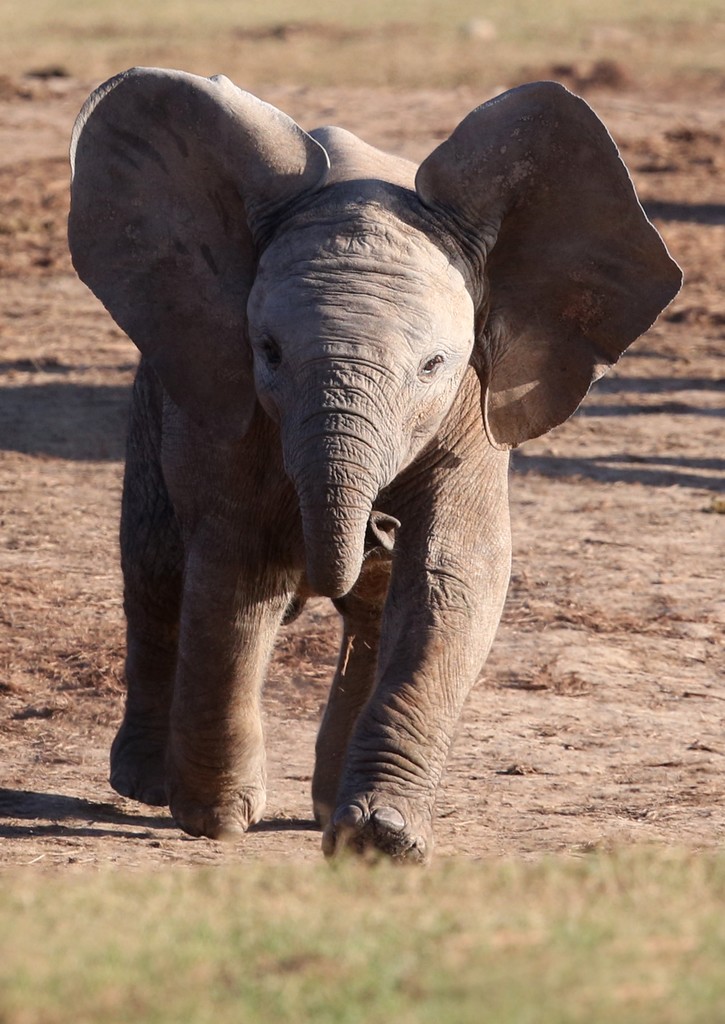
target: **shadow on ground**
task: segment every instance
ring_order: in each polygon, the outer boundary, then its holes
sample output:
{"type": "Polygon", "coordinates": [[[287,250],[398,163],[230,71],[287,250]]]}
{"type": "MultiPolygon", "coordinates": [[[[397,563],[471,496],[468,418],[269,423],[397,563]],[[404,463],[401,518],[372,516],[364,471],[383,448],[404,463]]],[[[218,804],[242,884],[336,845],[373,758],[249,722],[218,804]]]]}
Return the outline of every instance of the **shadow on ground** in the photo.
{"type": "Polygon", "coordinates": [[[124,458],[127,421],[131,390],[130,386],[83,385],[74,383],[49,383],[3,388],[0,412],[0,450],[79,461],[119,461],[124,458]]]}
{"type": "Polygon", "coordinates": [[[643,484],[655,487],[670,487],[676,485],[719,492],[725,491],[725,460],[652,456],[648,457],[614,453],[604,456],[590,456],[582,459],[550,455],[528,455],[524,452],[513,452],[512,467],[514,472],[520,474],[536,473],[551,478],[581,478],[603,483],[621,482],[643,484]]]}
{"type": "MultiPolygon", "coordinates": [[[[155,816],[127,813],[112,803],[91,801],[61,794],[2,788],[0,792],[0,839],[59,836],[90,837],[113,836],[117,838],[139,839],[139,831],[124,831],[103,826],[132,826],[138,829],[176,831],[180,840],[192,838],[183,834],[170,816],[155,816]],[[29,824],[17,824],[18,820],[29,824]]],[[[313,819],[279,817],[265,819],[252,826],[251,832],[318,831],[318,826],[313,819]]]]}
{"type": "Polygon", "coordinates": [[[643,207],[649,218],[658,220],[694,223],[708,225],[725,225],[725,204],[683,203],[652,200],[644,202],[643,207]]]}
{"type": "MultiPolygon", "coordinates": [[[[96,802],[61,794],[9,789],[0,789],[0,837],[18,837],[24,833],[36,836],[40,834],[92,835],[107,834],[119,835],[119,831],[98,829],[95,825],[127,825],[141,828],[168,829],[176,827],[170,818],[126,813],[112,803],[96,802]],[[3,823],[3,818],[33,822],[32,825],[24,826],[3,823]],[[60,823],[71,819],[75,822],[87,820],[88,826],[67,826],[60,823]]],[[[139,837],[135,831],[128,836],[139,837]]]]}

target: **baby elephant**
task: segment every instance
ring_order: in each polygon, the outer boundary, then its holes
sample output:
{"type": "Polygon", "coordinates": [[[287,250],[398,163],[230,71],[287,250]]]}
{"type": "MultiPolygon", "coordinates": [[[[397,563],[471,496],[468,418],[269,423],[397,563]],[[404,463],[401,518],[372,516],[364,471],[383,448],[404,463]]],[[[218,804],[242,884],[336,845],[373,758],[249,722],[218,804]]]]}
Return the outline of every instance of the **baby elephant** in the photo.
{"type": "Polygon", "coordinates": [[[380,152],[338,127],[304,132],[291,118],[220,77],[206,79],[176,71],[133,68],[93,92],[73,128],[70,245],[76,270],[143,354],[133,392],[122,510],[121,543],[128,636],[126,709],[111,755],[111,783],[118,792],[148,804],[167,804],[185,832],[217,838],[241,833],[263,815],[266,768],[259,696],[276,633],[311,593],[331,598],[344,621],[341,655],[317,740],[312,795],[325,853],[374,850],[416,862],[430,856],[436,792],[464,699],[484,663],[500,618],[510,573],[507,450],[560,424],[575,411],[590,386],[653,321],[680,288],[680,272],[638,203],[630,178],[607,131],[584,101],[550,81],[518,87],[475,109],[419,167],[380,152]]]}

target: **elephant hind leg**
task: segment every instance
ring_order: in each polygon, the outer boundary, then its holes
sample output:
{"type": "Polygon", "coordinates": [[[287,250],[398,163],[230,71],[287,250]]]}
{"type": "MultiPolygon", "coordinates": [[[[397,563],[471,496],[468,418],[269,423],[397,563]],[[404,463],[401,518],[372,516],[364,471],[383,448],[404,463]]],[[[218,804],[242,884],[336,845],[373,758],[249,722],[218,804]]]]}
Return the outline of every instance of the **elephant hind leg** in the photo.
{"type": "Polygon", "coordinates": [[[110,784],[119,794],[149,805],[164,806],[168,804],[165,763],[169,724],[169,711],[176,659],[176,649],[138,634],[129,622],[126,667],[127,694],[124,717],[111,747],[110,768],[110,784]]]}
{"type": "Polygon", "coordinates": [[[110,781],[116,792],[148,804],[165,806],[168,802],[164,767],[177,654],[183,571],[183,546],[179,527],[163,478],[160,465],[161,393],[154,375],[142,365],[135,383],[123,491],[120,538],[124,589],[124,608],[127,620],[127,653],[125,669],[127,692],[124,718],[112,746],[110,781]]]}
{"type": "Polygon", "coordinates": [[[390,575],[390,561],[386,558],[371,557],[366,563],[360,580],[352,592],[335,603],[343,618],[343,635],[338,663],[316,742],[316,754],[312,788],[313,809],[316,821],[323,829],[328,823],[334,810],[349,741],[359,714],[371,694],[375,680],[380,636],[380,623],[390,575]]]}

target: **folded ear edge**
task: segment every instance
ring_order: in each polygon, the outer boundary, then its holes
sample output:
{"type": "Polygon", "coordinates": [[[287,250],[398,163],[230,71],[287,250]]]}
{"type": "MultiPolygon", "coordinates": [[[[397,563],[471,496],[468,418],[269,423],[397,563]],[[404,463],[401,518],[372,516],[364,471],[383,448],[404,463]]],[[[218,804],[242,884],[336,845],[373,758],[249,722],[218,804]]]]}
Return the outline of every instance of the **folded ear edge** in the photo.
{"type": "Polygon", "coordinates": [[[88,97],[75,121],[71,138],[71,203],[69,241],[73,262],[79,275],[157,371],[170,396],[194,421],[220,435],[238,438],[249,428],[256,404],[251,357],[246,340],[246,301],[255,273],[257,255],[243,190],[248,180],[256,190],[256,212],[263,223],[273,215],[277,195],[282,212],[295,196],[323,185],[330,161],[324,148],[282,112],[238,88],[222,75],[212,80],[176,71],[137,67],[111,78],[88,97]],[[176,180],[183,191],[201,174],[218,178],[182,194],[180,205],[168,198],[176,180]],[[193,221],[194,237],[185,236],[187,217],[198,201],[204,204],[193,221]],[[198,223],[216,208],[217,222],[198,223]]]}
{"type": "Polygon", "coordinates": [[[420,167],[415,182],[421,201],[447,222],[452,235],[462,238],[472,253],[472,266],[490,310],[479,327],[474,364],[481,380],[483,421],[492,446],[507,450],[564,422],[576,409],[591,386],[652,323],[679,291],[682,273],[640,205],[628,171],[609,132],[586,102],[558,83],[542,82],[519,86],[471,111],[420,167]]]}

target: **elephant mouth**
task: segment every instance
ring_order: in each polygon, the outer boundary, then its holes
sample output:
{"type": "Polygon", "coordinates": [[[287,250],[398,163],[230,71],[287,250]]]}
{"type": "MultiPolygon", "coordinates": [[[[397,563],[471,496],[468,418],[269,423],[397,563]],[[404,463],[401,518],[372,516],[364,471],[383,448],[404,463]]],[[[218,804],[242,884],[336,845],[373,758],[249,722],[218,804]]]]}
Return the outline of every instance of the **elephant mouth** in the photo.
{"type": "Polygon", "coordinates": [[[360,532],[350,531],[345,535],[333,535],[326,544],[308,544],[307,567],[307,579],[311,592],[334,599],[342,597],[353,589],[359,578],[364,564],[369,560],[391,560],[396,532],[401,524],[396,518],[374,509],[361,524],[360,532]]]}
{"type": "Polygon", "coordinates": [[[394,548],[396,531],[401,527],[400,522],[394,517],[374,509],[369,517],[366,529],[364,547],[364,558],[374,554],[391,554],[394,548]]]}

